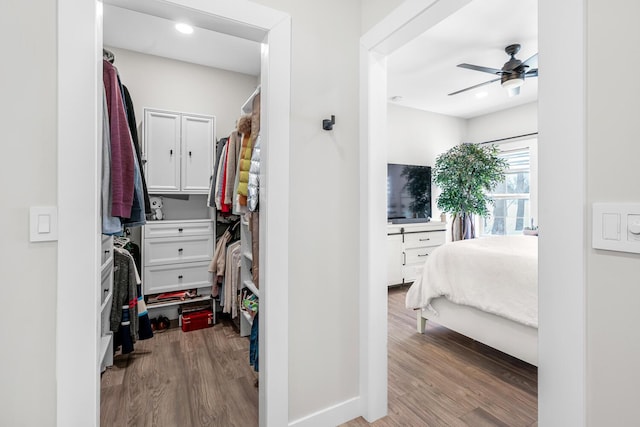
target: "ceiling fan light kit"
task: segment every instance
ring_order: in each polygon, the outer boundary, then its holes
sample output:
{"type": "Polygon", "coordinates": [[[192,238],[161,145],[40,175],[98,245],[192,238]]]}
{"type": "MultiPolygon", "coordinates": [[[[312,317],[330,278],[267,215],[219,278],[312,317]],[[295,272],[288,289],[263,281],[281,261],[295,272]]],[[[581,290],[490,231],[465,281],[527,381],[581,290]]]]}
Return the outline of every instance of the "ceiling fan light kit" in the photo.
{"type": "Polygon", "coordinates": [[[538,68],[529,69],[528,63],[537,57],[537,53],[532,56],[523,62],[514,57],[521,49],[521,44],[511,44],[505,48],[505,52],[510,55],[510,59],[505,63],[501,69],[492,68],[463,63],[458,65],[458,67],[493,74],[501,77],[460,90],[450,93],[449,95],[455,95],[482,86],[495,82],[499,80],[503,88],[507,90],[509,96],[517,96],[520,92],[520,87],[524,84],[525,78],[538,76],[538,68]]]}

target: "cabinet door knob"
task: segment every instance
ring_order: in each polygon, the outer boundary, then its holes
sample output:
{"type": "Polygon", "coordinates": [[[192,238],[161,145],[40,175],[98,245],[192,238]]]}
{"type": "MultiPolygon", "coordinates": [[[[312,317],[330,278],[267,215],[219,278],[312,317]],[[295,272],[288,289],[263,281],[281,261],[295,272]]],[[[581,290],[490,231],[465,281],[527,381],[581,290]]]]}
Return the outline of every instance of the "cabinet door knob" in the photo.
{"type": "Polygon", "coordinates": [[[173,151],[174,150],[170,149],[170,155],[173,155],[173,151]]]}
{"type": "Polygon", "coordinates": [[[191,158],[192,155],[192,152],[190,151],[189,150],[188,154],[191,158]]]}
{"type": "Polygon", "coordinates": [[[179,248],[178,251],[179,252],[183,252],[183,248],[179,248]]]}
{"type": "Polygon", "coordinates": [[[183,232],[183,228],[179,228],[178,231],[179,232],[183,232]]]}
{"type": "Polygon", "coordinates": [[[178,278],[178,279],[182,279],[183,277],[183,275],[179,275],[178,278]]]}
{"type": "Polygon", "coordinates": [[[109,254],[110,252],[110,250],[106,250],[105,249],[104,254],[109,254]]]}

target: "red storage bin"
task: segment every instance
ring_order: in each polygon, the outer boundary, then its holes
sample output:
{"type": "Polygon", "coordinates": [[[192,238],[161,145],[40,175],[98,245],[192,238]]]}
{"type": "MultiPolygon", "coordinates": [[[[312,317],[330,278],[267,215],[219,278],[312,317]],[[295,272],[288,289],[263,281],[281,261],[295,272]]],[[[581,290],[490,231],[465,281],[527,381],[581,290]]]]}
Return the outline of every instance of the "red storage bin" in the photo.
{"type": "Polygon", "coordinates": [[[182,315],[182,328],[183,332],[192,331],[209,327],[212,327],[214,323],[213,318],[213,312],[210,310],[204,310],[185,314],[182,315]]]}

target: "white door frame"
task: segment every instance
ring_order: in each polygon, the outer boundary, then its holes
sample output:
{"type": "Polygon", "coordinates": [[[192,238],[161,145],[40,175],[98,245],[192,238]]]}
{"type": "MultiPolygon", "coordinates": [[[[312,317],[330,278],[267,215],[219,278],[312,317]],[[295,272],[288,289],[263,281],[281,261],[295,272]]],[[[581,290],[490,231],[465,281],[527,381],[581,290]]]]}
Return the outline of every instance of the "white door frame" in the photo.
{"type": "MultiPolygon", "coordinates": [[[[585,0],[539,0],[539,53],[541,72],[539,79],[539,223],[541,228],[539,240],[539,425],[585,426],[586,415],[585,392],[585,303],[586,163],[585,75],[585,0]],[[575,65],[571,80],[567,79],[564,68],[568,62],[575,65]]],[[[386,252],[386,202],[385,183],[387,156],[386,118],[386,56],[472,0],[407,0],[361,38],[360,143],[361,166],[360,171],[360,254],[361,327],[360,344],[360,386],[364,417],[370,422],[387,414],[387,323],[386,252]]]]}
{"type": "MultiPolygon", "coordinates": [[[[99,426],[100,400],[98,307],[100,276],[100,191],[102,88],[102,3],[97,0],[58,0],[58,215],[59,223],[57,293],[57,326],[56,357],[57,399],[57,426],[99,426]]],[[[260,376],[260,426],[280,426],[288,424],[288,281],[289,143],[291,21],[288,15],[254,3],[229,0],[111,0],[107,2],[159,16],[188,18],[197,25],[263,43],[261,76],[262,98],[264,113],[262,120],[262,144],[260,241],[261,281],[260,376]]]]}

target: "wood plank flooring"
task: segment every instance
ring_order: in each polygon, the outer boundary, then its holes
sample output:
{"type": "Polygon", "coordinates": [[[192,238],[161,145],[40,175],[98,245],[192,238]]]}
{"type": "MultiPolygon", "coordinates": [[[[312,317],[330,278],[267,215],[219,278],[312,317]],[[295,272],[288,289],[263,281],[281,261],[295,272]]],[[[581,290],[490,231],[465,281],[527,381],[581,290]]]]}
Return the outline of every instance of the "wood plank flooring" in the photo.
{"type": "MultiPolygon", "coordinates": [[[[370,424],[361,418],[345,423],[345,427],[373,426],[377,427],[452,426],[537,427],[537,368],[432,323],[424,335],[416,333],[414,312],[404,308],[404,297],[408,288],[402,287],[389,290],[389,338],[388,342],[389,416],[370,424]]],[[[132,355],[116,358],[116,365],[103,373],[101,391],[101,426],[236,426],[249,427],[258,425],[258,390],[254,385],[257,375],[248,364],[248,339],[239,337],[229,321],[224,321],[211,328],[185,333],[178,329],[157,333],[153,339],[136,343],[136,350],[132,355]]]]}
{"type": "Polygon", "coordinates": [[[374,426],[379,427],[433,426],[512,427],[537,427],[537,368],[435,324],[427,324],[427,332],[421,335],[416,332],[415,311],[404,309],[404,300],[408,286],[389,289],[389,311],[388,366],[389,384],[388,399],[389,403],[388,416],[371,424],[360,418],[344,424],[344,427],[374,426]]]}
{"type": "Polygon", "coordinates": [[[156,333],[152,339],[136,342],[134,353],[124,356],[116,356],[113,367],[107,369],[101,378],[101,426],[151,426],[156,427],[195,426],[232,426],[245,427],[258,425],[258,389],[255,385],[257,375],[249,365],[248,360],[249,339],[240,337],[229,320],[224,320],[213,327],[186,333],[177,328],[156,333]]]}

